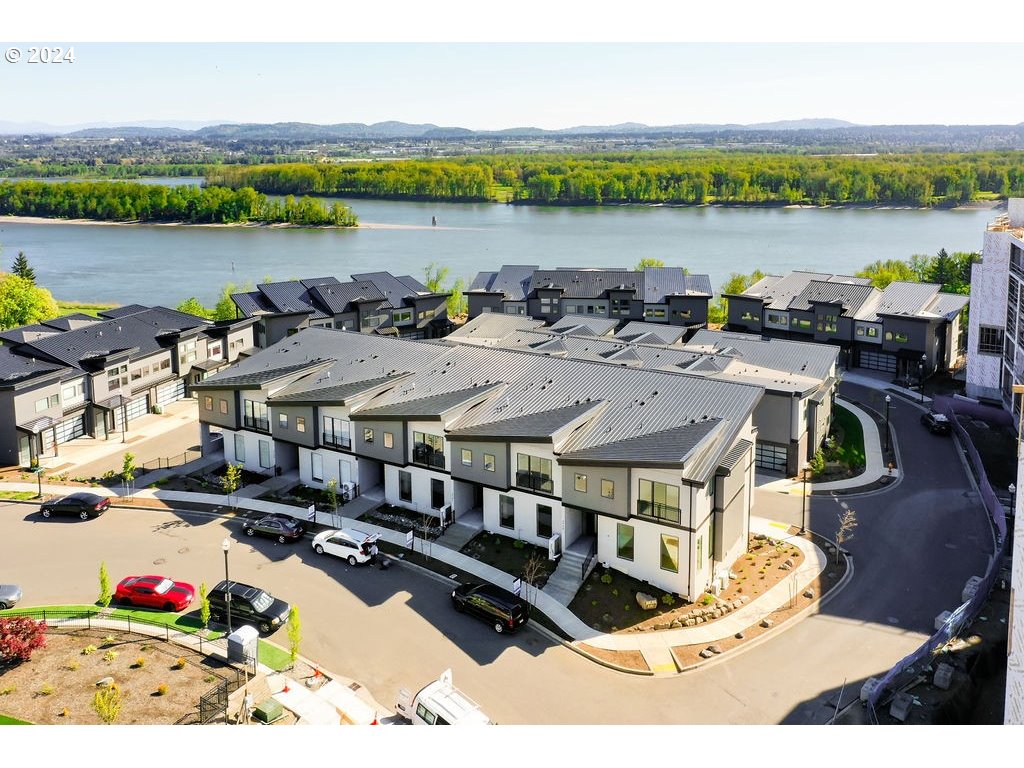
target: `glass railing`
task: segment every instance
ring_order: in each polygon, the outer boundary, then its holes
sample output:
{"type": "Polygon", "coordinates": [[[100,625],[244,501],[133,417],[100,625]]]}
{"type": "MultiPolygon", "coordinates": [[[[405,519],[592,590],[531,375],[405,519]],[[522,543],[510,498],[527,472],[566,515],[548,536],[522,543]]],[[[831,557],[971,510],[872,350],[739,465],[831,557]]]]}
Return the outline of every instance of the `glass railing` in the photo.
{"type": "Polygon", "coordinates": [[[553,493],[553,482],[551,476],[539,473],[527,471],[516,471],[516,486],[550,494],[553,493]]]}
{"type": "Polygon", "coordinates": [[[681,520],[680,508],[662,503],[642,500],[638,500],[637,505],[637,515],[679,524],[681,520]]]}

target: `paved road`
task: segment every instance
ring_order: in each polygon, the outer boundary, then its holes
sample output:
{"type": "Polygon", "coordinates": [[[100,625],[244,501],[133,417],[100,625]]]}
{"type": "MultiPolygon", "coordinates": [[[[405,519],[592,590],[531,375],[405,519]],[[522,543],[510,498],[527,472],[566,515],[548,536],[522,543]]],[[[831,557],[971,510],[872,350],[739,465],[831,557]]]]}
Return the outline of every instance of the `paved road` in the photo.
{"type": "MultiPolygon", "coordinates": [[[[916,408],[894,403],[891,410],[907,474],[898,486],[879,494],[841,499],[813,497],[810,508],[810,527],[828,534],[834,532],[840,500],[856,508],[859,525],[848,546],[856,561],[856,579],[822,612],[736,657],[687,675],[662,680],[629,676],[602,668],[530,630],[511,637],[494,635],[484,624],[450,610],[447,585],[401,567],[385,572],[316,556],[306,543],[292,546],[238,538],[230,554],[231,577],[261,586],[301,607],[304,634],[303,653],[368,686],[379,701],[392,703],[400,687],[417,687],[451,666],[457,685],[478,700],[491,717],[500,723],[730,723],[825,722],[845,678],[850,683],[844,702],[855,696],[864,677],[880,674],[929,635],[934,615],[956,604],[965,579],[982,568],[990,547],[985,520],[965,492],[968,486],[951,440],[932,436],[920,427],[916,408]]],[[[0,580],[21,582],[27,603],[91,602],[97,593],[97,564],[105,559],[112,578],[149,571],[212,585],[223,576],[222,538],[238,534],[237,524],[197,514],[113,510],[95,521],[43,520],[31,505],[0,504],[0,580]]],[[[758,510],[798,523],[801,497],[761,494],[758,510]]],[[[850,396],[871,398],[872,392],[849,392],[850,396]]]]}

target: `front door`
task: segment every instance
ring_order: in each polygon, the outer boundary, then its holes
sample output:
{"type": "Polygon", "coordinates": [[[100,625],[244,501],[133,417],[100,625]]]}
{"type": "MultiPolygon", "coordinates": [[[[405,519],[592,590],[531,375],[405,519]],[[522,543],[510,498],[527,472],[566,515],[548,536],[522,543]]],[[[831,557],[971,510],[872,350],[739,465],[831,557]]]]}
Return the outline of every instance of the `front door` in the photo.
{"type": "Polygon", "coordinates": [[[24,467],[28,467],[31,466],[30,436],[25,435],[19,435],[19,464],[24,467]]]}
{"type": "Polygon", "coordinates": [[[444,481],[437,479],[431,479],[431,507],[438,510],[445,504],[444,481]]]}
{"type": "Polygon", "coordinates": [[[597,514],[590,512],[584,513],[584,528],[583,535],[596,535],[596,522],[597,514]]]}

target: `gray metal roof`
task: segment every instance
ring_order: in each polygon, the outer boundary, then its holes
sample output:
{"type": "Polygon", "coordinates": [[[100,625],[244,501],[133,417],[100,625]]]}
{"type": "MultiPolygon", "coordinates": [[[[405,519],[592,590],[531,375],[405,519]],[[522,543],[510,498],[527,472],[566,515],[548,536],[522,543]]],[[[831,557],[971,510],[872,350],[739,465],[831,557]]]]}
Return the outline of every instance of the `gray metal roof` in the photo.
{"type": "Polygon", "coordinates": [[[469,341],[477,339],[484,339],[488,340],[501,338],[517,330],[542,327],[543,322],[525,316],[513,315],[495,312],[481,314],[467,322],[444,338],[449,339],[457,339],[463,341],[469,341]]]}
{"type": "Polygon", "coordinates": [[[73,313],[48,320],[43,321],[42,325],[47,326],[62,331],[72,330],[79,327],[92,323],[101,322],[100,318],[82,313],[73,313]]]}
{"type": "Polygon", "coordinates": [[[603,336],[611,333],[618,324],[619,320],[597,316],[570,314],[563,317],[550,326],[550,330],[562,334],[568,334],[594,336],[603,336]]]}
{"type": "Polygon", "coordinates": [[[32,378],[69,370],[64,366],[51,362],[17,354],[8,345],[0,345],[0,385],[11,385],[32,378]]]}
{"type": "MultiPolygon", "coordinates": [[[[231,367],[192,385],[190,389],[197,390],[231,388],[248,389],[257,389],[268,383],[296,374],[308,375],[326,367],[332,361],[316,360],[305,360],[294,364],[271,368],[267,367],[239,372],[241,365],[237,363],[231,367]]],[[[257,355],[243,362],[255,360],[261,356],[257,355]]]]}
{"type": "Polygon", "coordinates": [[[0,332],[0,339],[15,345],[21,344],[56,334],[60,332],[57,328],[41,324],[31,324],[10,329],[0,332]]]}
{"type": "Polygon", "coordinates": [[[260,314],[277,312],[272,303],[259,291],[242,293],[235,293],[230,295],[231,299],[242,314],[247,317],[260,314]]]}
{"type": "Polygon", "coordinates": [[[343,404],[349,399],[380,387],[393,385],[409,375],[407,372],[393,375],[343,383],[332,386],[322,386],[324,382],[328,382],[330,377],[325,375],[330,371],[326,371],[320,376],[315,375],[303,378],[277,392],[267,400],[271,403],[282,402],[292,404],[323,404],[328,403],[343,404]]]}
{"type": "Polygon", "coordinates": [[[658,304],[665,303],[666,297],[671,295],[702,296],[712,297],[713,293],[709,275],[703,274],[688,274],[684,269],[677,267],[649,267],[644,270],[643,277],[643,299],[646,304],[658,304]]]}
{"type": "Polygon", "coordinates": [[[125,306],[112,308],[98,312],[100,317],[110,319],[115,319],[139,313],[150,308],[139,304],[131,304],[125,306]]]}
{"type": "Polygon", "coordinates": [[[929,305],[941,288],[938,284],[902,282],[897,281],[891,283],[883,290],[875,311],[878,316],[887,315],[919,315],[924,307],[929,305]]]}
{"type": "Polygon", "coordinates": [[[812,310],[815,303],[839,304],[842,308],[842,315],[851,316],[855,315],[859,310],[877,291],[874,286],[831,281],[824,281],[812,280],[802,292],[792,299],[789,305],[789,309],[802,310],[812,310]]]}
{"type": "Polygon", "coordinates": [[[651,464],[686,464],[698,448],[714,431],[722,426],[721,419],[710,418],[665,430],[594,447],[566,452],[560,456],[559,461],[566,464],[585,463],[612,463],[639,466],[651,464]]]}
{"type": "Polygon", "coordinates": [[[733,333],[703,329],[697,331],[683,348],[689,350],[706,349],[723,351],[731,348],[734,355],[744,362],[752,365],[799,374],[811,378],[823,380],[830,376],[840,351],[835,345],[767,338],[745,333],[733,333]]]}
{"type": "Polygon", "coordinates": [[[533,273],[529,287],[529,294],[546,287],[557,287],[563,290],[562,296],[566,298],[596,298],[605,296],[608,290],[628,290],[634,292],[636,298],[643,298],[643,272],[628,270],[594,269],[581,268],[574,269],[537,270],[533,273]]]}
{"type": "Polygon", "coordinates": [[[771,300],[766,305],[772,309],[785,310],[790,308],[791,302],[803,292],[812,281],[821,281],[852,284],[857,285],[870,285],[869,279],[850,276],[798,271],[793,271],[784,276],[769,275],[749,287],[740,295],[771,300]]]}
{"type": "Polygon", "coordinates": [[[369,407],[351,414],[352,420],[363,419],[434,418],[442,415],[456,408],[471,402],[488,396],[503,385],[497,381],[487,385],[471,387],[414,399],[402,400],[385,405],[369,407]]]}
{"type": "Polygon", "coordinates": [[[940,292],[924,310],[928,314],[933,314],[951,320],[962,311],[965,306],[969,303],[970,297],[965,295],[945,293],[940,292]]]}
{"type": "Polygon", "coordinates": [[[515,301],[525,300],[532,274],[538,269],[539,265],[503,265],[498,272],[479,272],[470,287],[469,291],[481,291],[503,294],[504,300],[515,301]]]}
{"type": "Polygon", "coordinates": [[[730,474],[743,457],[748,453],[753,446],[753,442],[746,440],[740,440],[735,445],[722,459],[718,468],[718,474],[730,474]]]}
{"type": "Polygon", "coordinates": [[[677,344],[687,331],[684,327],[657,323],[651,323],[640,321],[631,321],[615,332],[615,337],[625,341],[638,340],[645,335],[651,335],[656,338],[643,339],[646,343],[656,341],[665,344],[677,344]]]}
{"type": "Polygon", "coordinates": [[[325,307],[330,314],[340,314],[351,311],[356,311],[357,307],[352,306],[354,302],[385,299],[384,293],[380,289],[373,281],[364,280],[343,283],[338,282],[310,287],[309,291],[311,298],[325,307]]]}
{"type": "Polygon", "coordinates": [[[402,300],[406,297],[431,293],[426,287],[409,276],[396,277],[387,272],[370,272],[372,273],[352,274],[352,280],[359,282],[372,282],[395,308],[404,305],[402,300]]]}
{"type": "Polygon", "coordinates": [[[483,423],[477,423],[471,426],[458,428],[449,432],[448,437],[453,440],[532,440],[549,438],[559,431],[586,414],[602,406],[599,402],[584,402],[546,411],[529,413],[513,418],[483,423]]]}

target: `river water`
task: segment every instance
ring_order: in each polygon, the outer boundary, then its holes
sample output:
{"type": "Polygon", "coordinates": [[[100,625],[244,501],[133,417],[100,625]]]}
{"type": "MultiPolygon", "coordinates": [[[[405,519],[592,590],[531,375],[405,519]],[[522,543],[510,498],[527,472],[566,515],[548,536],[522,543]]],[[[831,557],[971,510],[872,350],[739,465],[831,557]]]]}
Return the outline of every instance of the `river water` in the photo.
{"type": "MultiPolygon", "coordinates": [[[[1001,209],[927,210],[750,208],[629,206],[553,208],[523,206],[338,199],[354,209],[365,228],[346,230],[41,223],[21,223],[0,217],[0,270],[7,270],[18,251],[25,251],[39,283],[63,300],[174,305],[192,295],[211,307],[224,284],[328,276],[346,279],[352,273],[381,270],[423,278],[424,267],[432,262],[449,267],[451,276],[472,279],[478,270],[497,269],[502,264],[536,264],[545,269],[560,266],[631,267],[647,256],[709,276],[717,291],[732,272],[749,273],[756,269],[775,274],[801,269],[850,274],[876,259],[907,258],[916,253],[933,254],[943,247],[950,251],[980,251],[984,227],[1001,209]]],[[[168,183],[191,183],[186,179],[168,179],[168,183]]]]}

